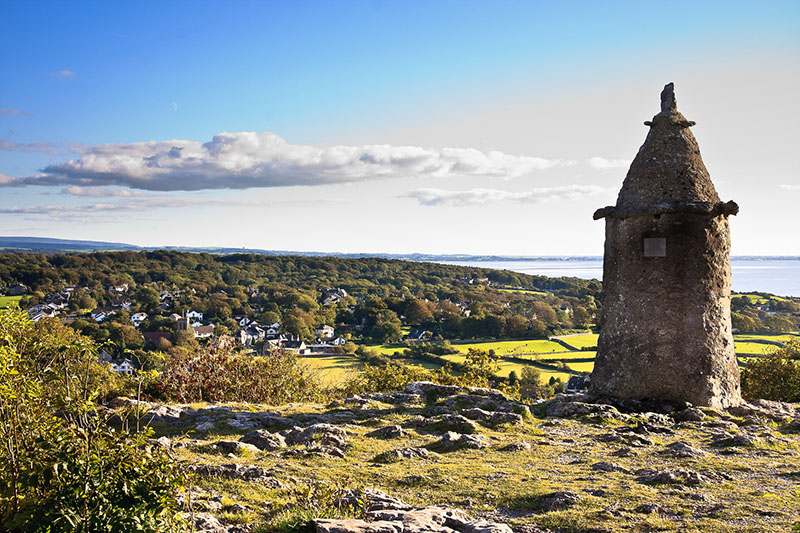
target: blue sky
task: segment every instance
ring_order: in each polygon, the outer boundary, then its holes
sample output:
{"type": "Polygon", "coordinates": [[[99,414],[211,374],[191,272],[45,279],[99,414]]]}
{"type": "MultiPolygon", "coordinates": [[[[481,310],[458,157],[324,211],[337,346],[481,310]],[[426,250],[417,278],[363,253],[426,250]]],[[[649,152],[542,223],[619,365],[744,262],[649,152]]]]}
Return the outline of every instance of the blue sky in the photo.
{"type": "Polygon", "coordinates": [[[647,132],[641,124],[658,111],[658,92],[667,81],[675,81],[680,110],[699,124],[694,131],[721,196],[739,201],[743,214],[734,221],[734,254],[800,254],[797,242],[774,228],[797,227],[798,180],[796,87],[800,81],[800,2],[380,2],[0,2],[0,182],[17,185],[0,188],[1,233],[121,241],[150,245],[238,246],[327,251],[558,254],[601,254],[602,224],[591,221],[593,209],[613,202],[627,166],[647,132]]]}

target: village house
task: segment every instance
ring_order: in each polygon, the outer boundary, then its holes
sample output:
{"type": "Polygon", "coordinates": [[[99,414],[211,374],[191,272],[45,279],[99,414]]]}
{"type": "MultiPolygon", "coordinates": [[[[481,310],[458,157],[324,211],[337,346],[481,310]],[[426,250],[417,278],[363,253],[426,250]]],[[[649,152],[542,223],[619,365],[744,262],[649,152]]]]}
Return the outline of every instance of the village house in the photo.
{"type": "Polygon", "coordinates": [[[326,306],[335,305],[346,298],[347,298],[348,294],[345,290],[340,288],[330,289],[323,293],[323,305],[326,306]]]}
{"type": "Polygon", "coordinates": [[[98,354],[98,361],[102,364],[110,365],[110,371],[120,374],[132,375],[136,371],[136,367],[129,361],[124,359],[115,359],[103,349],[98,354]]]}
{"type": "Polygon", "coordinates": [[[283,344],[283,348],[284,348],[286,352],[295,354],[300,355],[307,355],[311,353],[311,349],[302,341],[293,340],[287,342],[283,344]]]}
{"type": "Polygon", "coordinates": [[[202,321],[203,319],[203,313],[198,311],[192,310],[190,310],[186,312],[186,318],[190,320],[198,321],[202,321]]]}
{"type": "Polygon", "coordinates": [[[208,325],[192,326],[193,333],[195,338],[207,338],[212,336],[214,332],[215,327],[212,323],[208,325]]]}
{"type": "Polygon", "coordinates": [[[6,292],[6,296],[20,296],[28,292],[28,287],[23,284],[19,283],[9,287],[6,292]]]}
{"type": "Polygon", "coordinates": [[[331,345],[336,346],[343,346],[347,342],[345,338],[340,336],[338,337],[337,337],[331,341],[330,342],[331,345]]]}
{"type": "Polygon", "coordinates": [[[147,313],[141,312],[133,314],[130,318],[132,323],[133,323],[134,327],[138,328],[142,322],[146,320],[148,317],[147,313]]]}
{"type": "Polygon", "coordinates": [[[280,334],[281,324],[277,322],[266,327],[265,332],[265,338],[274,338],[280,334]]]}
{"type": "Polygon", "coordinates": [[[99,307],[92,311],[90,315],[92,319],[99,323],[116,314],[116,311],[108,307],[99,307]]]}
{"type": "Polygon", "coordinates": [[[111,302],[111,306],[116,308],[120,308],[125,311],[130,311],[132,303],[130,299],[126,296],[122,294],[113,294],[111,302]]]}
{"type": "Polygon", "coordinates": [[[110,286],[107,288],[108,292],[123,293],[127,292],[130,286],[126,283],[122,283],[124,284],[110,286]]]}
{"type": "Polygon", "coordinates": [[[320,339],[325,340],[329,340],[334,338],[335,334],[334,328],[328,325],[324,325],[319,328],[315,330],[315,335],[320,339]]]}
{"type": "Polygon", "coordinates": [[[430,340],[430,332],[426,331],[422,329],[414,329],[406,336],[406,340],[418,342],[430,340]]]}

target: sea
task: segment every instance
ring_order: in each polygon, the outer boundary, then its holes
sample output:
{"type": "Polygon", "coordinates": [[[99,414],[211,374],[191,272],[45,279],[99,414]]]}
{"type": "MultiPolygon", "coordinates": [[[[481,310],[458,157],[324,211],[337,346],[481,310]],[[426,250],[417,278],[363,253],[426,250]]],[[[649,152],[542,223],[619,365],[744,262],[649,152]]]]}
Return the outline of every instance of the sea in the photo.
{"type": "MultiPolygon", "coordinates": [[[[791,296],[800,297],[800,258],[782,259],[761,257],[757,258],[732,258],[732,290],[738,292],[764,292],[779,296],[791,296]]],[[[597,259],[561,259],[501,260],[482,261],[478,260],[452,261],[435,261],[439,263],[505,270],[527,274],[554,277],[566,276],[602,280],[602,259],[597,259]]]]}

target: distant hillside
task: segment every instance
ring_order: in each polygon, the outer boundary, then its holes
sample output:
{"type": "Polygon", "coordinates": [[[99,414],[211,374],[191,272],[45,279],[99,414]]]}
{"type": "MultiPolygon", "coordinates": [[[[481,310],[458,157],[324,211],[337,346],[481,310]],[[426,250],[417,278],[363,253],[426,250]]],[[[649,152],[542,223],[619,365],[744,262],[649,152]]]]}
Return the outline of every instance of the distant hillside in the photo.
{"type": "Polygon", "coordinates": [[[7,236],[0,236],[0,252],[20,253],[25,252],[56,253],[65,252],[80,253],[102,251],[115,251],[134,250],[141,251],[164,250],[221,254],[247,253],[274,256],[298,256],[321,257],[358,258],[375,257],[389,259],[400,259],[414,261],[479,261],[562,260],[596,260],[600,257],[584,256],[555,257],[543,256],[515,256],[452,254],[430,254],[414,253],[408,254],[370,253],[315,252],[287,250],[268,250],[252,248],[160,246],[145,247],[122,243],[99,241],[73,240],[53,238],[7,236]]]}

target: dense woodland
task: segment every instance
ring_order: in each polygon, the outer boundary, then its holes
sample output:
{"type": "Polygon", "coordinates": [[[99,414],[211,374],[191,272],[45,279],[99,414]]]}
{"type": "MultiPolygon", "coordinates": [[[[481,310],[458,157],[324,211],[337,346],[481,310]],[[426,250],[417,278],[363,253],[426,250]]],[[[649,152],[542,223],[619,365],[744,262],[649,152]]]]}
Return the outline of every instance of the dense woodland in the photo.
{"type": "MultiPolygon", "coordinates": [[[[20,282],[30,289],[21,302],[22,308],[46,301],[48,296],[68,286],[78,287],[70,301],[70,311],[77,313],[112,304],[113,294],[106,289],[110,286],[128,284],[127,294],[133,302],[129,313],[145,311],[151,318],[140,330],[164,330],[171,325],[162,316],[159,297],[161,291],[171,291],[179,295],[167,311],[181,314],[190,309],[203,311],[205,319],[215,324],[218,335],[236,330],[232,317],[247,316],[266,324],[281,322],[284,331],[311,340],[314,328],[327,324],[353,336],[378,342],[400,341],[404,327],[428,330],[433,338],[469,338],[542,337],[571,328],[589,326],[597,310],[600,283],[573,278],[551,278],[487,269],[371,258],[355,259],[296,257],[269,257],[251,254],[214,255],[168,251],[46,255],[38,254],[0,254],[0,282],[7,286],[20,282]],[[323,305],[326,290],[343,288],[348,296],[330,305],[323,305]]],[[[94,326],[79,318],[76,326],[92,335],[94,326]]],[[[111,321],[127,325],[125,314],[119,312],[111,321]]]]}

